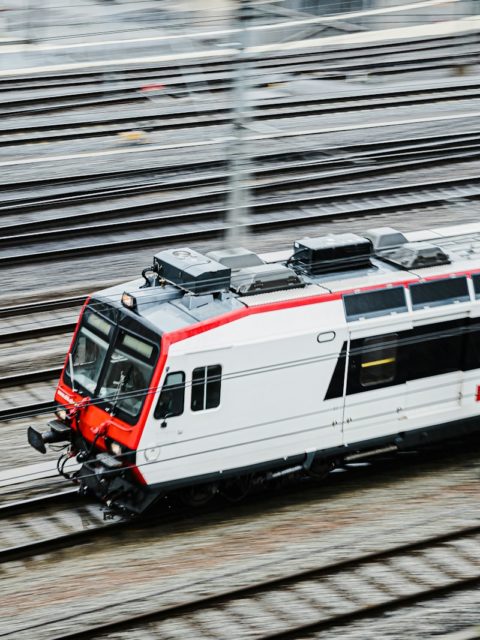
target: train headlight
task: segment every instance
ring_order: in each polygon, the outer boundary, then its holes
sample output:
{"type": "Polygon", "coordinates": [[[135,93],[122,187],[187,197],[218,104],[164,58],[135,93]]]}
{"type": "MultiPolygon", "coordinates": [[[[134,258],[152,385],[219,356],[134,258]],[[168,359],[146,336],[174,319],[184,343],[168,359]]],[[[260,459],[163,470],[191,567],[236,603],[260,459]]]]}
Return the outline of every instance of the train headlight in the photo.
{"type": "Polygon", "coordinates": [[[68,413],[66,409],[62,407],[60,407],[55,410],[55,414],[59,420],[65,423],[67,422],[68,417],[68,413]]]}
{"type": "Polygon", "coordinates": [[[135,297],[130,294],[126,292],[125,291],[122,295],[121,300],[122,304],[126,307],[132,310],[136,310],[137,302],[135,297]]]}
{"type": "Polygon", "coordinates": [[[121,456],[123,452],[123,447],[119,443],[115,442],[112,441],[109,446],[109,448],[111,452],[114,456],[121,456]]]}

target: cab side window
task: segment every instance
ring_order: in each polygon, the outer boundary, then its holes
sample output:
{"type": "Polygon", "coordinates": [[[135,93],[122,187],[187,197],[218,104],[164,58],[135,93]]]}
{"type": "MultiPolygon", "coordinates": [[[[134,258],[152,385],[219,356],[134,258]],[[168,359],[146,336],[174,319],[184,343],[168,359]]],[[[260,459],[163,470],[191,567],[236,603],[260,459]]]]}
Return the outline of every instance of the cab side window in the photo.
{"type": "Polygon", "coordinates": [[[199,411],[216,407],[220,405],[222,365],[212,365],[205,367],[199,367],[194,369],[192,375],[192,384],[191,407],[191,411],[199,411]]]}
{"type": "Polygon", "coordinates": [[[174,417],[182,414],[184,410],[185,382],[185,376],[184,372],[172,372],[167,375],[154,413],[155,419],[163,419],[169,417],[174,417]]]}

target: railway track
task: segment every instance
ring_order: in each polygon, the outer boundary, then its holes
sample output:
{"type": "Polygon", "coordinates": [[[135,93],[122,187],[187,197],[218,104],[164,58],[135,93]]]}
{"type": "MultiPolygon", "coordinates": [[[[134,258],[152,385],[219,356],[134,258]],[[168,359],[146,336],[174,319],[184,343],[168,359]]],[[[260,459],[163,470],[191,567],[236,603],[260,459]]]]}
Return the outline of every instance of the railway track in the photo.
{"type": "MultiPolygon", "coordinates": [[[[49,336],[63,337],[74,330],[80,307],[87,298],[83,295],[65,297],[0,308],[0,345],[18,348],[21,362],[26,360],[24,350],[29,348],[28,344],[49,336]]],[[[0,377],[0,422],[51,412],[55,406],[53,399],[53,387],[60,374],[64,351],[57,366],[45,366],[41,359],[29,359],[36,369],[30,371],[27,366],[21,373],[14,371],[0,377]]],[[[4,359],[9,357],[4,354],[4,359]]]]}
{"type": "Polygon", "coordinates": [[[54,411],[56,404],[53,400],[54,388],[62,370],[60,363],[59,366],[40,369],[0,377],[0,392],[1,396],[0,409],[0,422],[32,417],[37,415],[48,414],[54,411]]]}
{"type": "MultiPolygon", "coordinates": [[[[76,140],[112,136],[134,127],[150,132],[214,126],[231,123],[231,104],[214,103],[198,105],[194,104],[165,108],[159,107],[140,112],[136,115],[124,115],[100,116],[93,114],[86,119],[74,121],[70,118],[62,122],[47,120],[33,122],[19,127],[16,123],[12,126],[7,125],[0,129],[0,146],[12,146],[37,142],[76,140]]],[[[348,95],[324,97],[319,93],[305,96],[274,99],[256,100],[251,112],[253,119],[257,121],[285,119],[306,116],[334,114],[392,107],[400,107],[477,99],[480,97],[480,83],[463,81],[459,84],[446,84],[437,87],[395,90],[380,89],[359,91],[355,90],[348,95]]],[[[291,93],[298,91],[293,84],[291,93]]]]}
{"type": "Polygon", "coordinates": [[[203,637],[216,638],[255,638],[259,640],[284,640],[298,638],[397,610],[410,605],[462,590],[474,588],[480,583],[480,525],[340,561],[322,565],[281,577],[164,607],[158,602],[152,602],[148,613],[123,617],[114,621],[89,627],[83,624],[81,630],[53,635],[51,640],[86,640],[115,634],[116,638],[128,637],[131,632],[148,633],[149,638],[203,637]]]}
{"type": "MultiPolygon", "coordinates": [[[[75,90],[79,80],[76,73],[76,84],[61,84],[61,89],[52,94],[52,82],[47,87],[39,87],[43,95],[38,96],[38,83],[35,89],[24,85],[24,80],[4,80],[0,85],[8,94],[8,101],[0,102],[0,112],[2,116],[47,113],[60,110],[146,101],[148,95],[141,89],[150,87],[138,83],[156,79],[158,84],[158,73],[162,74],[160,81],[170,95],[178,98],[189,94],[193,91],[197,94],[215,94],[227,91],[231,88],[230,61],[224,60],[210,61],[200,67],[196,61],[189,68],[188,63],[183,64],[180,72],[176,65],[157,66],[148,70],[123,70],[118,80],[109,71],[108,76],[98,74],[89,77],[96,80],[93,84],[81,83],[80,90],[75,90]],[[129,79],[125,79],[125,74],[130,74],[129,79]]],[[[265,84],[272,81],[272,73],[297,75],[310,73],[319,78],[343,79],[354,73],[368,73],[374,76],[380,76],[446,68],[456,65],[471,64],[478,61],[477,34],[469,36],[462,36],[449,46],[446,39],[435,41],[433,48],[420,39],[416,41],[423,54],[421,60],[418,59],[418,49],[414,50],[411,44],[362,47],[348,51],[335,50],[327,52],[297,52],[279,58],[275,56],[252,60],[256,76],[260,73],[265,84]],[[443,48],[438,45],[443,42],[443,48]]]]}
{"type": "MultiPolygon", "coordinates": [[[[198,196],[188,196],[195,208],[185,213],[172,212],[155,219],[148,217],[114,223],[98,224],[93,232],[90,226],[78,227],[6,237],[0,239],[0,266],[22,264],[27,260],[31,263],[68,257],[94,255],[126,248],[152,247],[185,241],[219,237],[224,234],[226,209],[220,206],[198,209],[198,196]],[[108,235],[108,245],[104,240],[108,235]]],[[[480,197],[480,175],[450,180],[435,180],[378,188],[328,193],[297,192],[291,195],[273,198],[252,204],[251,210],[252,218],[248,226],[252,232],[262,232],[273,228],[297,226],[305,223],[363,216],[372,214],[423,208],[453,200],[472,200],[480,197]]],[[[308,177],[303,179],[296,179],[289,185],[304,186],[312,179],[308,177]]],[[[185,200],[177,197],[171,205],[185,207],[185,200]]],[[[165,201],[155,205],[150,205],[153,209],[167,206],[165,201]]]]}
{"type": "MultiPolygon", "coordinates": [[[[1,186],[4,195],[0,209],[0,221],[8,215],[32,211],[37,207],[53,208],[98,201],[115,197],[139,195],[162,188],[191,187],[220,183],[228,176],[225,158],[220,158],[209,160],[190,159],[182,164],[165,167],[159,166],[130,170],[95,173],[8,183],[1,186]]],[[[457,134],[447,134],[359,143],[318,149],[302,149],[256,155],[253,160],[257,168],[256,175],[267,177],[276,173],[281,169],[288,170],[309,166],[326,169],[346,169],[380,161],[407,161],[412,158],[427,159],[434,154],[438,155],[476,150],[480,141],[480,131],[473,130],[457,134]]],[[[47,223],[46,217],[42,214],[42,226],[47,223]]]]}
{"type": "MultiPolygon", "coordinates": [[[[62,298],[46,300],[12,306],[0,307],[0,344],[12,343],[41,338],[73,331],[80,308],[86,300],[86,295],[79,295],[62,298]]],[[[23,378],[21,374],[18,379],[23,378]]]]}
{"type": "MultiPolygon", "coordinates": [[[[210,207],[221,206],[225,200],[228,186],[228,174],[223,171],[201,173],[192,177],[167,177],[155,182],[105,189],[94,189],[70,196],[62,195],[19,201],[5,201],[0,210],[1,231],[0,248],[23,242],[47,240],[63,229],[64,238],[68,237],[69,232],[75,234],[80,226],[92,220],[98,225],[113,220],[108,227],[99,227],[100,231],[110,231],[122,225],[122,220],[140,220],[145,213],[154,220],[167,217],[179,208],[197,207],[203,204],[210,207]],[[109,206],[100,210],[90,204],[108,202],[109,206]],[[60,209],[60,215],[50,216],[43,211],[51,211],[60,209]],[[35,213],[27,219],[19,218],[23,213],[35,213]]],[[[417,166],[424,168],[444,165],[452,162],[471,161],[479,158],[478,135],[436,148],[431,144],[409,151],[405,150],[354,155],[346,163],[334,158],[330,160],[323,158],[280,163],[275,167],[258,167],[252,173],[255,182],[250,191],[257,197],[270,198],[277,191],[307,189],[349,182],[354,178],[365,178],[411,170],[417,166]]]]}
{"type": "Polygon", "coordinates": [[[21,560],[64,548],[68,548],[106,534],[110,535],[127,521],[117,517],[111,520],[104,520],[104,512],[98,503],[91,503],[81,498],[75,488],[63,491],[5,504],[0,507],[0,515],[2,523],[2,530],[0,534],[0,563],[21,560]]]}
{"type": "MultiPolygon", "coordinates": [[[[208,200],[224,194],[228,177],[224,162],[216,160],[208,162],[191,162],[183,171],[187,175],[182,177],[182,167],[178,166],[175,170],[167,169],[163,172],[158,168],[146,169],[139,172],[121,172],[120,178],[125,179],[151,175],[151,179],[124,186],[107,186],[103,181],[103,174],[99,175],[100,185],[73,192],[74,187],[68,179],[59,183],[52,182],[52,187],[67,183],[68,187],[52,193],[29,196],[5,198],[0,208],[0,221],[3,220],[3,236],[31,230],[44,229],[58,225],[59,218],[48,218],[42,210],[62,209],[61,225],[86,220],[94,214],[96,221],[113,217],[117,220],[123,215],[131,215],[136,209],[119,206],[119,200],[148,194],[192,189],[196,189],[192,197],[182,196],[182,204],[200,204],[204,199],[198,189],[221,186],[217,193],[207,195],[208,200]],[[68,215],[67,207],[89,204],[117,198],[114,210],[85,212],[68,215]],[[8,224],[8,216],[33,212],[40,208],[43,214],[36,219],[31,216],[17,224],[8,224]]],[[[291,181],[296,184],[315,180],[318,185],[325,182],[329,185],[354,178],[368,177],[380,173],[408,170],[420,162],[424,168],[454,161],[471,160],[477,158],[480,135],[477,131],[460,135],[442,136],[425,140],[388,141],[380,143],[354,145],[337,149],[329,148],[307,153],[303,150],[291,153],[284,157],[277,153],[256,158],[257,165],[252,174],[258,184],[252,188],[257,193],[267,192],[276,184],[289,186],[281,176],[299,175],[291,181]],[[306,178],[301,175],[308,171],[306,178]]],[[[19,187],[38,191],[42,186],[34,181],[19,187]]],[[[169,204],[168,200],[156,203],[163,207],[169,204]]],[[[179,197],[175,196],[172,201],[178,201],[179,197]]],[[[94,182],[95,175],[88,178],[94,182]]],[[[48,187],[48,180],[43,186],[48,187]]]]}
{"type": "MultiPolygon", "coordinates": [[[[419,52],[443,53],[447,50],[453,50],[463,47],[475,47],[479,41],[479,35],[475,33],[412,38],[407,41],[368,44],[359,46],[339,47],[330,47],[326,50],[314,53],[310,50],[289,54],[285,53],[280,57],[263,53],[261,63],[263,68],[273,70],[285,64],[286,59],[291,65],[301,65],[310,62],[317,65],[329,62],[356,60],[360,57],[375,60],[388,54],[392,55],[411,54],[418,57],[419,52]]],[[[36,73],[32,76],[27,74],[15,77],[0,77],[0,88],[4,91],[32,90],[50,88],[122,82],[126,80],[146,81],[159,79],[159,72],[162,80],[179,77],[179,64],[166,62],[162,64],[156,63],[139,67],[131,66],[113,65],[102,71],[91,71],[57,72],[53,75],[46,72],[36,73]]],[[[232,63],[231,59],[219,56],[218,58],[203,60],[201,65],[194,59],[181,61],[181,75],[186,73],[193,75],[207,71],[228,72],[232,63]]],[[[256,59],[251,60],[256,63],[256,59]]]]}

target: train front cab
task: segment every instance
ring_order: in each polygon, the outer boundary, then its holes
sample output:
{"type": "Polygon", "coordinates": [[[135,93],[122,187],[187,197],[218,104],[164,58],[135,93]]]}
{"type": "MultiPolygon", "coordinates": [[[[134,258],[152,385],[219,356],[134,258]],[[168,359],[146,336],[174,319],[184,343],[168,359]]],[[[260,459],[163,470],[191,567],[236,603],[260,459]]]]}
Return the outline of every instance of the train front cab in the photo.
{"type": "Polygon", "coordinates": [[[151,497],[143,487],[145,482],[136,464],[136,451],[143,427],[151,408],[161,374],[161,335],[144,320],[125,307],[100,300],[91,299],[84,307],[64,367],[54,400],[58,403],[57,418],[49,424],[49,430],[41,434],[30,427],[29,442],[40,451],[45,452],[45,443],[68,442],[68,448],[59,466],[62,471],[64,462],[75,455],[82,466],[74,478],[84,489],[94,493],[104,501],[114,501],[130,510],[143,510],[151,497]]]}

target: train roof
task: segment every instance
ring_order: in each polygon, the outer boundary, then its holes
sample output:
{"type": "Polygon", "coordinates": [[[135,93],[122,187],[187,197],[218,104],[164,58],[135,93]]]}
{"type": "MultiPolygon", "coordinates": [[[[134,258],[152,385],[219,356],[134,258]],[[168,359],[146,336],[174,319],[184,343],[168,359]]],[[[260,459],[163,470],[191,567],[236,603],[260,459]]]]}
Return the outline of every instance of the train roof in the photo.
{"type": "Polygon", "coordinates": [[[136,314],[161,333],[173,331],[241,309],[281,302],[293,301],[311,297],[376,289],[480,270],[480,222],[402,234],[391,228],[370,229],[362,235],[350,234],[330,235],[303,239],[294,243],[293,249],[257,255],[245,249],[222,250],[203,255],[187,248],[167,250],[156,255],[153,267],[141,278],[100,291],[93,297],[116,304],[122,303],[122,296],[126,293],[136,314]]]}

